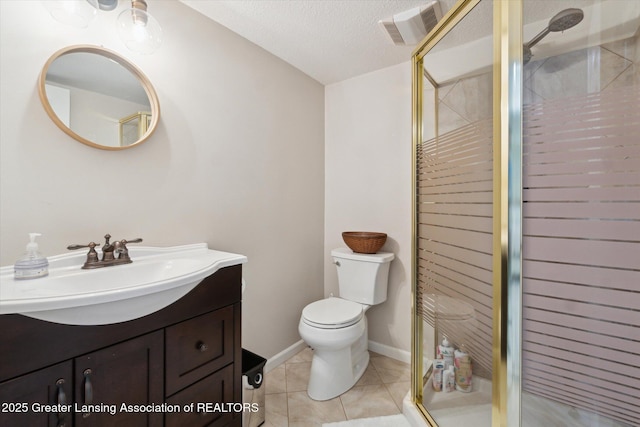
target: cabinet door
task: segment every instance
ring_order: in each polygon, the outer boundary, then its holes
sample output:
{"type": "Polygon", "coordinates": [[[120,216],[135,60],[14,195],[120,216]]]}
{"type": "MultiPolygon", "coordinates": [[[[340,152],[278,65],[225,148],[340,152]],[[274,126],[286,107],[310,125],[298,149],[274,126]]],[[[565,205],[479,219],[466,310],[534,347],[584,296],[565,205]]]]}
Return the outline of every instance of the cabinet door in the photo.
{"type": "Polygon", "coordinates": [[[67,361],[17,378],[0,383],[0,426],[61,427],[71,427],[72,361],[67,361]],[[48,407],[40,405],[53,405],[48,407]]]}
{"type": "Polygon", "coordinates": [[[193,405],[193,411],[189,412],[184,411],[166,414],[165,427],[202,427],[207,426],[212,427],[225,426],[233,419],[233,364],[222,369],[168,398],[167,403],[183,408],[189,405],[193,405]]]}
{"type": "Polygon", "coordinates": [[[166,395],[169,396],[229,364],[234,361],[234,311],[233,306],[228,306],[177,324],[166,329],[166,395]]]}
{"type": "Polygon", "coordinates": [[[75,399],[76,403],[75,426],[79,427],[90,426],[122,426],[133,427],[162,426],[164,413],[149,411],[123,410],[122,405],[134,405],[161,404],[163,400],[163,331],[158,331],[95,352],[75,359],[75,399]]]}

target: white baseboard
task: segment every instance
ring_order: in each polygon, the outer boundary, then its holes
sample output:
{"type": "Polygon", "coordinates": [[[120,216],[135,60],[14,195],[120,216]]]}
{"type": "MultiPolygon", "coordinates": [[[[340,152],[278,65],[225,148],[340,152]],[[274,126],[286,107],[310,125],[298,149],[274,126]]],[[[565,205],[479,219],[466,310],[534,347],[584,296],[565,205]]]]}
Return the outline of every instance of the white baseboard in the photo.
{"type": "MultiPolygon", "coordinates": [[[[269,358],[264,368],[264,374],[279,366],[298,353],[307,347],[306,343],[302,340],[299,341],[275,355],[269,358]]],[[[382,344],[372,341],[368,341],[368,348],[369,350],[387,357],[409,364],[411,363],[411,356],[410,352],[382,344]]]]}
{"type": "Polygon", "coordinates": [[[282,364],[287,360],[295,355],[307,347],[306,343],[302,340],[299,341],[290,346],[277,354],[268,359],[266,364],[264,368],[264,373],[266,373],[282,364]]]}
{"type": "Polygon", "coordinates": [[[403,350],[379,343],[369,340],[368,343],[368,349],[374,352],[402,362],[409,364],[411,363],[411,354],[409,351],[403,350]]]}

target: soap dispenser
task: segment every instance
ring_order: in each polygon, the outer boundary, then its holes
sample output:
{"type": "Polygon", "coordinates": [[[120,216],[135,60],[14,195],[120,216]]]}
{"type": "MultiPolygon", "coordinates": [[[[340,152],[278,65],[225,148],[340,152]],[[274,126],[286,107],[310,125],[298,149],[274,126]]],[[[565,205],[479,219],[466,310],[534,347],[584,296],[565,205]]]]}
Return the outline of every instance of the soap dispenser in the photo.
{"type": "Polygon", "coordinates": [[[446,336],[443,339],[442,344],[437,347],[437,358],[445,359],[444,360],[445,365],[444,370],[448,370],[450,366],[454,365],[454,347],[451,345],[446,336]]]}
{"type": "Polygon", "coordinates": [[[42,235],[38,233],[29,233],[30,241],[26,246],[26,251],[23,257],[17,261],[14,266],[14,276],[17,280],[38,278],[48,275],[48,260],[38,251],[38,245],[35,241],[35,238],[42,235]]]}

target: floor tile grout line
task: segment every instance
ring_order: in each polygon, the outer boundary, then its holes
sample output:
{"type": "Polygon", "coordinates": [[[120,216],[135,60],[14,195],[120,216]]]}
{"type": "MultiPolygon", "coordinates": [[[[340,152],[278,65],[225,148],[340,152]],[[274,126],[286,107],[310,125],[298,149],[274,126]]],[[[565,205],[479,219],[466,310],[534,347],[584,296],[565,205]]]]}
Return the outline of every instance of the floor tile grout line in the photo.
{"type": "Polygon", "coordinates": [[[284,373],[284,378],[285,398],[286,409],[287,419],[287,427],[289,426],[290,413],[289,408],[289,397],[287,379],[287,375],[286,362],[285,360],[284,373]]]}
{"type": "MultiPolygon", "coordinates": [[[[406,379],[394,375],[393,368],[391,368],[392,374],[391,373],[392,380],[389,381],[389,369],[377,368],[374,363],[370,360],[370,363],[380,382],[371,384],[365,384],[362,386],[373,385],[384,385],[384,389],[387,395],[398,411],[402,414],[402,409],[398,407],[390,387],[397,383],[406,382],[406,379]],[[384,382],[381,370],[386,372],[385,378],[388,382],[384,382]]],[[[290,391],[288,381],[287,366],[303,363],[310,363],[310,361],[299,358],[299,357],[293,361],[289,360],[294,358],[307,349],[305,349],[288,360],[285,361],[283,365],[284,381],[286,412],[287,416],[286,425],[289,426],[290,422],[291,411],[290,410],[289,399],[294,393],[307,392],[307,389],[296,391],[290,391]]],[[[345,420],[350,420],[347,414],[346,408],[342,396],[338,396],[340,407],[345,420]]],[[[387,358],[392,360],[396,360],[383,355],[376,355],[371,357],[371,359],[379,358],[382,359],[387,358]]]]}
{"type": "MultiPolygon", "coordinates": [[[[386,384],[384,384],[384,386],[392,401],[396,407],[400,412],[402,412],[402,408],[399,408],[397,403],[394,398],[393,394],[389,388],[390,387],[386,384]]],[[[392,382],[391,384],[393,384],[392,382]]]]}
{"type": "Polygon", "coordinates": [[[345,420],[349,420],[344,404],[343,400],[342,399],[342,395],[338,396],[342,410],[344,417],[345,420]]]}

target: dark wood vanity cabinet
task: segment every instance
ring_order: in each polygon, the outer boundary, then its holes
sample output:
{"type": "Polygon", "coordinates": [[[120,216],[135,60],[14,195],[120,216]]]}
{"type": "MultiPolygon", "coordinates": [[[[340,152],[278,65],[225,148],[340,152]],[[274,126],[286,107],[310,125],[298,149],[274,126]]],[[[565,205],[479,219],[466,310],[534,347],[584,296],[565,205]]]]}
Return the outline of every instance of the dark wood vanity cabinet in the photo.
{"type": "Polygon", "coordinates": [[[63,404],[69,403],[72,395],[73,385],[71,381],[73,369],[72,361],[66,361],[11,380],[0,383],[0,401],[2,405],[0,409],[0,426],[71,426],[71,411],[55,412],[39,412],[32,409],[32,402],[55,404],[59,403],[63,404]]]}
{"type": "Polygon", "coordinates": [[[232,406],[219,404],[242,403],[241,326],[241,265],[221,269],[207,278],[181,299],[157,312],[135,320],[109,325],[89,326],[61,325],[17,315],[0,315],[0,426],[69,427],[102,426],[150,427],[159,426],[215,426],[242,426],[242,414],[228,409],[232,406]]]}
{"type": "Polygon", "coordinates": [[[74,426],[156,426],[162,426],[163,413],[154,412],[131,412],[121,410],[121,404],[140,405],[163,401],[163,331],[156,331],[137,338],[120,343],[74,359],[75,396],[74,419],[74,426]],[[105,405],[98,407],[98,412],[86,412],[82,409],[93,404],[105,405]]]}

